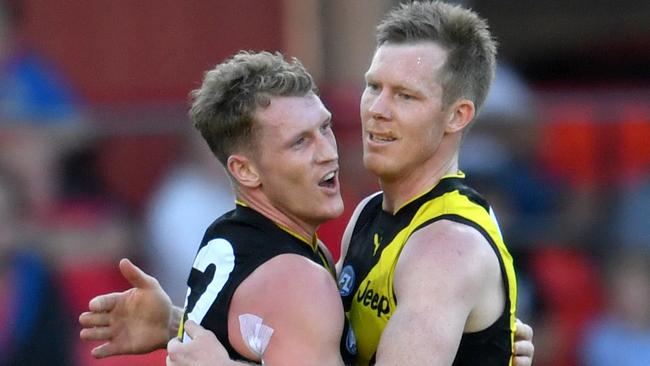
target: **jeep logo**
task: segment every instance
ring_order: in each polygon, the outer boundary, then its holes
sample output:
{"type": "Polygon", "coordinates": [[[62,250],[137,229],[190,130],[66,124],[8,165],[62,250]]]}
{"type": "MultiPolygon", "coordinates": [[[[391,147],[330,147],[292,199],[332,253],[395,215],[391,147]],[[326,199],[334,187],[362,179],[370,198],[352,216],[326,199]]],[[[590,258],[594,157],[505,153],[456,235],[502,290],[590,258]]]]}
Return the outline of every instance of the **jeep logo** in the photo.
{"type": "Polygon", "coordinates": [[[390,309],[389,298],[384,295],[382,295],[370,288],[369,288],[372,281],[367,281],[365,287],[363,291],[357,291],[356,301],[364,306],[369,307],[377,312],[377,317],[381,317],[382,314],[387,315],[390,313],[390,309]]]}

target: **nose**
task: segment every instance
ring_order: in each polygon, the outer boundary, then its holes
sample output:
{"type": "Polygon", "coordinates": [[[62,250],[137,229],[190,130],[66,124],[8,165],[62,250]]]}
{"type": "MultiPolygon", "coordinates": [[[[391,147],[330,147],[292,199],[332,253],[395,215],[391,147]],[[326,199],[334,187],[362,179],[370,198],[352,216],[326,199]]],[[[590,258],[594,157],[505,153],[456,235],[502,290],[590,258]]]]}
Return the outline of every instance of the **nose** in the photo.
{"type": "Polygon", "coordinates": [[[392,117],[391,111],[389,105],[387,92],[383,91],[381,93],[373,95],[368,97],[367,104],[367,110],[370,116],[374,119],[391,119],[392,117]]]}
{"type": "Polygon", "coordinates": [[[315,156],[316,161],[319,163],[328,163],[334,161],[338,161],[338,153],[336,141],[334,136],[331,132],[326,135],[320,135],[317,139],[317,146],[315,156]]]}

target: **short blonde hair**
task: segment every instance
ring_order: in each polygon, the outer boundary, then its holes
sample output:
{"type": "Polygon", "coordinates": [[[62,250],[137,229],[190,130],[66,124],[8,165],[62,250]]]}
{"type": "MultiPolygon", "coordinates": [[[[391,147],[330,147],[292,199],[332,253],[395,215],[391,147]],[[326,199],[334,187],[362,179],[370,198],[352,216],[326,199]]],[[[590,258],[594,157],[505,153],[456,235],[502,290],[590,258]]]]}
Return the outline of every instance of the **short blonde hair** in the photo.
{"type": "Polygon", "coordinates": [[[202,87],[191,92],[192,105],[189,114],[194,125],[199,131],[218,160],[225,166],[229,156],[239,149],[254,151],[254,114],[257,109],[269,107],[273,96],[304,96],[311,92],[318,93],[315,84],[311,76],[296,58],[286,61],[280,53],[241,51],[204,74],[202,87]]]}
{"type": "Polygon", "coordinates": [[[496,65],[496,42],[491,36],[486,21],[468,9],[438,1],[416,1],[394,8],[377,27],[377,47],[387,43],[400,44],[434,41],[448,51],[448,58],[440,76],[440,82],[443,88],[443,106],[446,107],[460,98],[466,98],[473,101],[477,112],[485,100],[494,77],[496,65]]]}

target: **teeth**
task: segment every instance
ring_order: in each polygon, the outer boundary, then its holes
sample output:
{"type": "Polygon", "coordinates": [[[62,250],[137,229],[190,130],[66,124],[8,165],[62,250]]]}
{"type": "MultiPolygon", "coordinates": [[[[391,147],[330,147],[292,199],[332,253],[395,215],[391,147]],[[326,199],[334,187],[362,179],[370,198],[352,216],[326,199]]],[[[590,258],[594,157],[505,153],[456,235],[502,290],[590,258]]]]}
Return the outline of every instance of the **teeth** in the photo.
{"type": "Polygon", "coordinates": [[[328,173],[325,177],[324,175],[323,179],[320,181],[323,182],[334,178],[335,174],[335,172],[332,172],[328,173]]]}
{"type": "Polygon", "coordinates": [[[372,139],[376,141],[387,142],[394,141],[395,139],[391,137],[383,137],[375,135],[372,135],[372,139]]]}

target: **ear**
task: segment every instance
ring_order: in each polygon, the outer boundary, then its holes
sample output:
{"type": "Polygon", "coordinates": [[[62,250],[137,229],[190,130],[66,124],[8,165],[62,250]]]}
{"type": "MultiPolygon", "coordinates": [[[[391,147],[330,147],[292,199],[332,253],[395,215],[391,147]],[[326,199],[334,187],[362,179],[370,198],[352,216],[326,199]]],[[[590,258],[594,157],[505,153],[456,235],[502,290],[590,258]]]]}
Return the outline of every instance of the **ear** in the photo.
{"type": "Polygon", "coordinates": [[[261,183],[260,175],[252,160],[246,156],[234,154],[228,157],[227,164],[227,168],[229,172],[240,185],[251,188],[258,187],[261,183]]]}
{"type": "Polygon", "coordinates": [[[449,108],[449,113],[448,120],[446,125],[445,132],[450,133],[454,133],[462,130],[473,120],[475,113],[475,107],[473,102],[467,99],[460,99],[449,108]]]}

